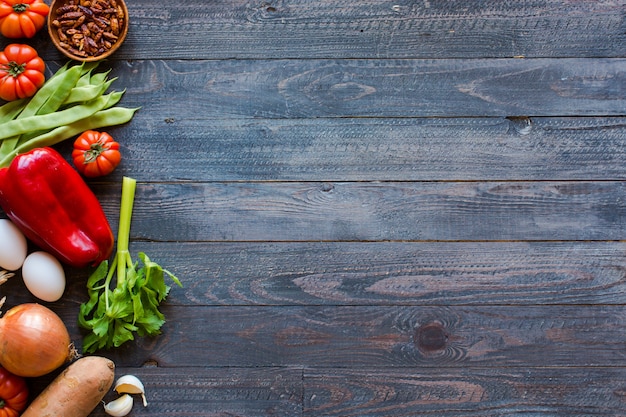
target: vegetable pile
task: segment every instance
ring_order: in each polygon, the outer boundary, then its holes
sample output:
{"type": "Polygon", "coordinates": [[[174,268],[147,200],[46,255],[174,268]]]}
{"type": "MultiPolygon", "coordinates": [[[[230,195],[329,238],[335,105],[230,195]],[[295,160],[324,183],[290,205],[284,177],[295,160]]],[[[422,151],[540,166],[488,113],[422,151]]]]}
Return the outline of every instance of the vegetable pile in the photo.
{"type": "Polygon", "coordinates": [[[123,96],[123,91],[106,92],[116,79],[108,79],[108,72],[95,72],[98,62],[71,66],[67,64],[59,69],[41,88],[32,98],[10,102],[0,107],[0,122],[2,126],[0,133],[0,167],[7,167],[15,156],[38,147],[51,146],[89,130],[128,123],[138,109],[116,106],[123,96]]]}
{"type": "MultiPolygon", "coordinates": [[[[95,129],[129,123],[138,109],[118,106],[125,92],[110,90],[116,78],[109,78],[109,71],[98,71],[99,62],[67,62],[46,80],[46,64],[34,48],[26,44],[10,43],[0,53],[0,101],[0,150],[0,216],[0,238],[0,286],[14,275],[21,275],[25,291],[46,304],[62,299],[66,287],[65,266],[86,270],[86,301],[79,306],[77,324],[82,331],[82,356],[75,347],[65,323],[53,309],[35,301],[12,306],[0,319],[0,416],[46,417],[50,416],[87,417],[102,401],[111,386],[120,397],[104,405],[104,411],[111,416],[126,416],[133,408],[133,395],[141,395],[144,408],[147,404],[144,385],[133,375],[121,376],[114,386],[115,365],[111,360],[92,354],[99,350],[116,348],[138,337],[158,336],[166,319],[159,308],[171,289],[165,282],[166,276],[181,287],[181,280],[140,251],[136,262],[129,253],[130,227],[137,181],[125,175],[122,181],[119,226],[115,253],[115,237],[100,202],[84,179],[110,175],[122,161],[122,146],[107,133],[95,129]],[[29,399],[28,379],[41,377],[63,369],[37,398],[29,399]],[[62,155],[54,146],[73,137],[72,155],[62,155]]],[[[45,26],[50,10],[43,0],[0,0],[0,34],[9,39],[31,38],[45,26]]],[[[103,2],[90,2],[91,13],[110,13],[109,7],[101,10],[103,2]]],[[[55,7],[55,13],[67,16],[74,12],[65,5],[55,7]]],[[[72,3],[72,8],[87,9],[81,4],[72,3]]],[[[1,297],[0,308],[7,298],[1,297]]],[[[115,0],[105,3],[116,6],[115,0]]]]}

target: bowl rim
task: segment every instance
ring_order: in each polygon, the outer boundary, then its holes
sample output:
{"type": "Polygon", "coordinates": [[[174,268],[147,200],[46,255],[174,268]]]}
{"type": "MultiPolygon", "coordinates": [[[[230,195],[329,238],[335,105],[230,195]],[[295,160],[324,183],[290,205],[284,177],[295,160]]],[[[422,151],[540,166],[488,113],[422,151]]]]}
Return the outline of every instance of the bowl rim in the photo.
{"type": "Polygon", "coordinates": [[[56,9],[69,1],[67,0],[51,0],[47,22],[47,27],[50,39],[56,49],[68,58],[81,62],[90,62],[102,60],[107,58],[120,48],[126,37],[129,29],[129,13],[125,0],[115,0],[118,5],[121,5],[125,15],[124,24],[116,42],[112,46],[111,48],[102,54],[84,57],[78,56],[71,53],[71,52],[60,46],[60,42],[56,28],[52,25],[52,21],[56,18],[56,9]]]}

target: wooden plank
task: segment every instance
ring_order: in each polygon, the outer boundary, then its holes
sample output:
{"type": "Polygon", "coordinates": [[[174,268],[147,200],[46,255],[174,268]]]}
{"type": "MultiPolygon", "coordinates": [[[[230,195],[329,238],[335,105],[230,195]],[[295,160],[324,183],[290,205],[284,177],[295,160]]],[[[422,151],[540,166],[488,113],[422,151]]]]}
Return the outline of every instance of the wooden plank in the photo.
{"type": "MultiPolygon", "coordinates": [[[[381,118],[321,119],[209,120],[202,118],[188,118],[166,121],[161,113],[140,112],[128,126],[108,129],[122,145],[124,162],[107,180],[119,182],[124,174],[142,181],[376,181],[576,180],[626,180],[626,118],[463,118],[389,119],[381,118]]],[[[58,147],[66,156],[71,153],[71,140],[58,147]]]]}
{"type": "MultiPolygon", "coordinates": [[[[203,416],[207,417],[228,416],[255,417],[266,415],[288,417],[302,416],[302,369],[294,368],[250,368],[198,367],[174,369],[164,369],[150,366],[135,368],[116,367],[116,377],[128,374],[136,375],[144,383],[148,405],[144,409],[139,396],[136,396],[131,416],[203,416]]],[[[33,396],[40,392],[53,376],[49,376],[30,380],[33,396]]],[[[93,417],[107,417],[102,406],[98,406],[89,416],[93,417]]],[[[104,397],[107,402],[118,397],[111,391],[104,397]]]]}
{"type": "MultiPolygon", "coordinates": [[[[411,241],[448,240],[622,240],[626,233],[626,208],[621,202],[626,200],[624,182],[426,182],[300,183],[296,182],[224,183],[138,183],[131,235],[136,239],[167,241],[372,241],[405,240],[411,241]]],[[[120,184],[93,184],[115,230],[119,208],[120,184]]]]}
{"type": "Polygon", "coordinates": [[[448,59],[426,60],[236,60],[146,61],[114,62],[112,76],[119,77],[115,89],[128,89],[120,105],[142,108],[136,118],[160,116],[160,120],[202,119],[360,117],[430,117],[593,116],[623,116],[626,100],[623,87],[626,83],[626,59],[484,59],[464,60],[448,59]]]}
{"type": "MultiPolygon", "coordinates": [[[[626,309],[625,305],[535,306],[481,306],[477,307],[423,306],[206,306],[177,306],[166,304],[162,308],[167,320],[161,336],[136,340],[105,354],[113,359],[118,366],[138,367],[148,362],[166,368],[204,367],[264,367],[379,368],[412,367],[416,369],[427,367],[455,368],[473,366],[523,367],[560,366],[587,367],[625,367],[626,363],[623,348],[626,341],[626,326],[623,319],[626,309]]],[[[78,305],[67,302],[54,308],[71,329],[72,340],[81,341],[80,333],[75,327],[78,305]]]]}
{"type": "Polygon", "coordinates": [[[279,58],[404,58],[409,57],[450,58],[512,57],[516,56],[539,57],[624,57],[626,41],[623,17],[625,1],[564,1],[536,2],[531,0],[490,2],[466,1],[460,3],[436,1],[402,3],[367,1],[334,2],[321,0],[314,3],[304,0],[249,3],[243,0],[205,2],[201,0],[162,3],[157,9],[150,0],[137,0],[129,3],[131,26],[127,41],[113,59],[180,59],[279,58]]]}
{"type": "MultiPolygon", "coordinates": [[[[434,305],[533,305],[622,304],[626,293],[624,277],[626,245],[622,242],[447,242],[409,243],[405,242],[361,243],[316,242],[306,243],[165,243],[138,242],[131,244],[131,252],[144,251],[154,260],[179,276],[184,283],[184,288],[173,287],[167,304],[185,306],[228,305],[434,305]]],[[[77,302],[85,302],[87,272],[81,270],[68,273],[69,286],[65,297],[77,302]]],[[[7,291],[24,302],[30,301],[18,278],[7,291]]]]}
{"type": "MultiPolygon", "coordinates": [[[[184,288],[174,287],[168,299],[167,305],[185,306],[322,305],[378,305],[382,306],[441,305],[459,306],[466,305],[534,305],[623,304],[626,287],[624,277],[626,248],[624,242],[395,242],[373,243],[318,242],[302,243],[188,243],[132,242],[131,255],[143,250],[156,262],[175,273],[184,282],[184,288]]],[[[66,268],[68,286],[63,298],[73,303],[85,302],[88,270],[66,268]]],[[[2,290],[12,304],[37,301],[25,289],[19,275],[2,286],[2,290]]]]}
{"type": "Polygon", "coordinates": [[[577,417],[600,416],[623,416],[626,387],[624,383],[626,368],[499,368],[476,368],[470,367],[451,370],[434,368],[416,370],[410,369],[395,370],[331,369],[305,369],[305,416],[357,416],[361,417],[414,416],[451,417],[455,416],[498,417],[517,415],[532,416],[568,416],[577,417]]]}
{"type": "MultiPolygon", "coordinates": [[[[167,304],[180,306],[235,305],[468,305],[622,304],[626,288],[623,278],[624,262],[621,256],[626,251],[623,242],[422,242],[347,243],[327,242],[295,243],[170,243],[134,242],[130,248],[134,257],[138,251],[144,251],[153,259],[179,276],[184,283],[184,288],[174,287],[167,304]]],[[[85,301],[88,270],[66,268],[68,286],[63,298],[77,304],[85,301]]],[[[12,304],[36,301],[23,286],[18,272],[16,277],[3,286],[3,294],[8,295],[12,304]]]]}
{"type": "MultiPolygon", "coordinates": [[[[262,368],[193,367],[180,369],[149,367],[134,368],[117,367],[115,375],[136,374],[145,384],[149,408],[144,408],[137,397],[132,414],[138,416],[148,416],[156,414],[164,417],[185,415],[220,416],[229,415],[246,416],[272,415],[289,417],[300,416],[413,416],[417,415],[450,417],[455,416],[497,417],[518,414],[530,415],[607,416],[618,416],[623,409],[626,369],[618,367],[606,368],[571,368],[567,367],[535,368],[422,368],[417,371],[411,368],[388,369],[262,368]]],[[[31,380],[32,393],[37,394],[52,376],[31,380]]],[[[102,407],[98,407],[90,416],[105,417],[102,407]]],[[[105,396],[106,401],[116,398],[112,392],[105,396]]]]}

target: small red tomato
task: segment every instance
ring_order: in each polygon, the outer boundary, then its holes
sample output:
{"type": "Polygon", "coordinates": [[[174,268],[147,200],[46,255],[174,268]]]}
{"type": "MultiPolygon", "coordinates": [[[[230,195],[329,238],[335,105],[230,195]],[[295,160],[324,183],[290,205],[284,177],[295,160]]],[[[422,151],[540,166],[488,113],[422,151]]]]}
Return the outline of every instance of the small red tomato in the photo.
{"type": "Polygon", "coordinates": [[[120,146],[108,133],[89,130],[82,133],[75,141],[73,147],[72,156],[75,167],[80,173],[86,177],[97,177],[109,174],[118,166],[121,160],[120,146]]]}
{"type": "Polygon", "coordinates": [[[0,368],[0,417],[18,417],[22,411],[26,408],[29,393],[26,381],[23,377],[18,376],[11,373],[4,368],[0,368]]]}
{"type": "Polygon", "coordinates": [[[26,44],[9,44],[0,54],[0,98],[4,100],[9,101],[33,96],[36,92],[45,82],[45,63],[38,55],[35,49],[26,44]]]}

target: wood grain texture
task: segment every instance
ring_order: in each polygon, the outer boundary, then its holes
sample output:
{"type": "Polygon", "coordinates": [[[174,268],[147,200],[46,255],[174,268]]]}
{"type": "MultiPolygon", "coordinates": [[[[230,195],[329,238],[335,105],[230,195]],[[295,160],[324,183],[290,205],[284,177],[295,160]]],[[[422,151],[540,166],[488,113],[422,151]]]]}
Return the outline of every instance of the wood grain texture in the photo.
{"type": "MultiPolygon", "coordinates": [[[[131,31],[123,47],[101,70],[111,69],[115,90],[126,90],[120,105],[141,108],[130,123],[108,129],[122,145],[123,163],[112,175],[89,181],[116,232],[122,175],[139,179],[131,232],[131,252],[143,251],[181,278],[184,288],[174,287],[163,308],[167,321],[159,337],[139,339],[115,350],[98,353],[115,360],[118,375],[137,374],[147,387],[149,408],[136,403],[132,415],[263,417],[267,416],[616,417],[626,416],[626,274],[626,127],[626,0],[381,1],[367,0],[343,2],[299,0],[131,1],[131,31]]],[[[62,317],[78,347],[83,336],[76,321],[89,270],[66,268],[68,287],[61,301],[47,304],[62,317]]],[[[42,33],[29,40],[46,60],[48,76],[65,62],[42,33]]],[[[8,307],[32,300],[18,274],[0,288],[8,307]]],[[[28,381],[36,394],[56,373],[28,381]]],[[[57,146],[69,160],[71,141],[57,146]]],[[[105,416],[101,407],[90,416],[105,416]]]]}
{"type": "Polygon", "coordinates": [[[352,1],[339,3],[330,1],[285,0],[171,1],[156,6],[151,0],[134,0],[128,4],[131,26],[127,40],[114,59],[185,59],[344,58],[391,58],[424,57],[428,58],[535,57],[624,57],[626,41],[623,14],[626,4],[623,0],[613,1],[500,1],[496,2],[480,1],[453,2],[443,1],[408,2],[352,1]]]}
{"type": "MultiPolygon", "coordinates": [[[[164,241],[376,241],[402,240],[415,241],[498,240],[623,240],[626,224],[626,209],[622,203],[626,198],[626,191],[624,182],[577,182],[360,182],[326,183],[306,182],[138,183],[131,234],[134,239],[164,241]]],[[[119,207],[119,185],[93,184],[115,229],[119,207]]]]}
{"type": "MultiPolygon", "coordinates": [[[[382,306],[506,305],[511,306],[544,305],[582,305],[621,304],[626,293],[625,262],[622,255],[626,250],[623,242],[378,242],[368,243],[322,242],[300,243],[288,242],[266,243],[186,243],[136,242],[131,245],[131,254],[143,251],[160,264],[164,265],[183,280],[184,288],[173,287],[166,304],[180,306],[301,306],[305,305],[382,306]]],[[[67,268],[68,287],[63,299],[73,304],[85,302],[88,271],[67,268]]],[[[26,291],[19,275],[3,286],[4,292],[11,295],[7,303],[13,305],[36,300],[26,291]]]]}
{"type": "Polygon", "coordinates": [[[116,62],[112,75],[118,77],[117,89],[127,89],[122,104],[131,107],[143,107],[136,117],[141,119],[146,112],[153,118],[158,114],[162,120],[173,120],[205,118],[218,120],[248,118],[439,117],[585,116],[623,116],[625,106],[626,59],[542,59],[482,59],[468,60],[448,59],[426,60],[408,59],[386,60],[168,60],[143,60],[116,62]]]}
{"type": "MultiPolygon", "coordinates": [[[[200,117],[166,120],[161,113],[140,111],[129,125],[109,130],[120,140],[124,157],[121,166],[106,180],[118,182],[124,174],[148,182],[195,181],[381,181],[576,180],[626,180],[626,117],[603,118],[523,118],[519,119],[493,118],[400,118],[213,120],[200,117]]],[[[70,153],[71,142],[66,142],[60,147],[66,156],[70,153]]]]}
{"type": "MultiPolygon", "coordinates": [[[[417,371],[412,368],[384,370],[284,368],[249,368],[193,367],[180,370],[147,366],[139,368],[116,368],[120,374],[133,373],[146,382],[148,407],[144,408],[137,399],[132,411],[132,416],[221,416],[280,416],[284,417],[313,416],[437,416],[508,417],[512,415],[539,416],[552,415],[585,416],[621,416],[625,399],[624,368],[487,368],[469,367],[458,369],[421,368],[417,371]]],[[[100,405],[90,416],[95,417],[107,417],[100,405]]],[[[43,387],[35,384],[32,388],[36,394],[43,387]]],[[[104,397],[107,402],[116,396],[111,393],[104,397]]]]}
{"type": "Polygon", "coordinates": [[[409,416],[435,416],[439,417],[464,416],[481,417],[538,416],[623,416],[625,386],[623,380],[626,371],[622,368],[605,369],[583,368],[468,368],[454,370],[433,368],[416,370],[407,369],[395,371],[361,370],[343,370],[305,371],[305,403],[307,416],[360,416],[364,417],[409,416]]]}
{"type": "MultiPolygon", "coordinates": [[[[238,243],[136,242],[131,245],[131,254],[143,251],[160,264],[164,265],[183,280],[184,288],[174,286],[166,304],[174,306],[300,306],[304,305],[387,306],[539,305],[621,304],[626,292],[624,242],[374,242],[370,243],[316,242],[238,243]]],[[[63,299],[74,304],[85,302],[88,271],[67,268],[68,287],[63,299]]],[[[4,294],[12,294],[7,302],[12,305],[36,300],[27,293],[19,275],[3,286],[4,294]]]]}
{"type": "MultiPolygon", "coordinates": [[[[156,338],[143,338],[125,345],[112,352],[104,352],[119,366],[138,367],[151,363],[163,368],[210,367],[295,367],[365,369],[421,368],[426,367],[461,368],[470,366],[527,367],[559,366],[576,367],[626,367],[623,348],[626,341],[625,306],[592,305],[588,306],[379,306],[182,306],[166,305],[162,309],[169,321],[163,326],[163,334],[156,338]]],[[[67,324],[75,321],[78,306],[56,308],[67,324]]],[[[73,327],[71,340],[80,340],[80,333],[73,327]]]]}
{"type": "MultiPolygon", "coordinates": [[[[362,243],[315,242],[309,243],[163,243],[137,242],[130,247],[133,252],[143,251],[163,265],[171,265],[170,269],[184,280],[184,288],[173,287],[167,304],[191,306],[216,305],[408,305],[538,305],[621,304],[626,294],[625,263],[622,254],[626,252],[626,246],[621,242],[520,242],[479,242],[411,243],[404,242],[362,243]]],[[[75,272],[70,279],[72,285],[68,290],[69,300],[84,301],[85,273],[75,272]]]]}
{"type": "MultiPolygon", "coordinates": [[[[168,305],[186,306],[253,305],[293,306],[304,305],[432,305],[538,305],[621,304],[626,290],[623,254],[626,248],[622,242],[444,242],[409,243],[405,242],[361,243],[316,242],[310,243],[162,243],[136,242],[131,245],[131,252],[144,251],[160,264],[165,265],[183,280],[184,288],[174,287],[168,299],[168,305]]],[[[85,287],[88,271],[67,268],[68,286],[63,299],[77,304],[86,301],[85,287]]],[[[26,291],[19,275],[4,285],[4,291],[12,296],[7,302],[13,305],[36,300],[26,291]]]]}

